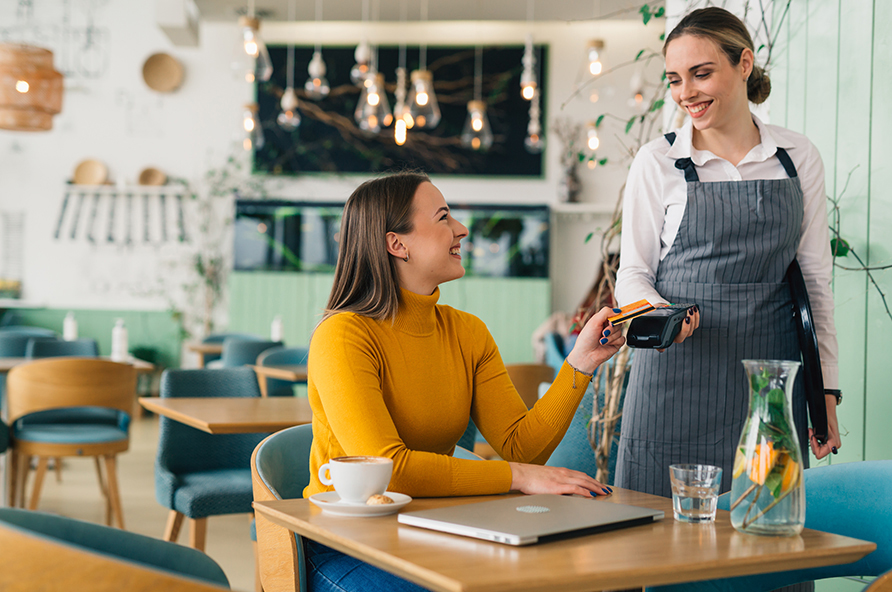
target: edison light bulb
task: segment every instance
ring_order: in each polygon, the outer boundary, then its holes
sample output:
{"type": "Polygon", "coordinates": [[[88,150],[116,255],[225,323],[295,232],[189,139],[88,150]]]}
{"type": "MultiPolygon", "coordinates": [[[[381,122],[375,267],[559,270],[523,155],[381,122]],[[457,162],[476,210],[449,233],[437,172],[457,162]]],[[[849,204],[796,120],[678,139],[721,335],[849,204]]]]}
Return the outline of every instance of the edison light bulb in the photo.
{"type": "Polygon", "coordinates": [[[289,87],[284,92],[280,104],[282,110],[277,117],[277,121],[278,125],[287,131],[292,131],[300,125],[301,118],[297,111],[298,100],[293,88],[289,87]]]}
{"type": "Polygon", "coordinates": [[[395,143],[400,146],[404,145],[407,139],[407,124],[404,118],[396,118],[394,126],[394,135],[395,143]]]}
{"type": "Polygon", "coordinates": [[[246,134],[243,143],[244,150],[259,149],[264,146],[264,138],[263,131],[258,118],[258,107],[256,103],[246,104],[243,113],[243,128],[246,134]]]}
{"type": "Polygon", "coordinates": [[[330,91],[329,83],[325,77],[327,70],[321,51],[315,51],[311,60],[308,66],[308,71],[309,77],[304,88],[310,98],[318,100],[327,96],[330,91]]]}
{"type": "Polygon", "coordinates": [[[23,94],[28,92],[30,87],[29,83],[24,80],[18,80],[15,85],[16,91],[23,94]]]}
{"type": "Polygon", "coordinates": [[[361,129],[375,133],[380,132],[382,127],[389,126],[393,119],[389,104],[384,89],[384,79],[383,74],[375,72],[368,75],[363,84],[363,90],[357,105],[354,115],[357,123],[361,129]]]}
{"type": "Polygon", "coordinates": [[[350,72],[351,81],[358,86],[361,85],[369,71],[369,64],[371,52],[368,42],[364,39],[356,48],[354,55],[356,62],[350,72]]]}
{"type": "Polygon", "coordinates": [[[533,54],[532,34],[528,34],[526,38],[524,55],[522,59],[523,69],[520,80],[522,98],[526,100],[532,100],[535,93],[537,83],[533,68],[535,64],[535,58],[533,54]]]}
{"type": "Polygon", "coordinates": [[[476,150],[486,150],[490,148],[493,142],[493,136],[486,113],[486,103],[480,100],[472,100],[467,103],[468,115],[461,137],[461,142],[463,146],[476,150]]]}
{"type": "Polygon", "coordinates": [[[594,40],[588,43],[588,68],[591,75],[596,76],[602,73],[603,67],[600,54],[604,46],[604,42],[600,40],[594,40]]]}
{"type": "Polygon", "coordinates": [[[266,45],[259,34],[260,21],[256,18],[243,16],[238,19],[242,33],[240,42],[241,54],[247,57],[247,63],[239,59],[233,62],[233,68],[242,71],[244,79],[248,82],[263,81],[268,81],[271,77],[273,70],[272,65],[266,45]]]}
{"type": "Polygon", "coordinates": [[[433,128],[440,122],[441,115],[436,96],[434,92],[431,72],[427,70],[416,70],[411,73],[411,83],[408,98],[409,109],[414,124],[421,128],[433,128]]]}
{"type": "Polygon", "coordinates": [[[587,133],[587,146],[589,150],[594,151],[598,149],[600,142],[596,129],[594,124],[590,124],[587,133]]]}

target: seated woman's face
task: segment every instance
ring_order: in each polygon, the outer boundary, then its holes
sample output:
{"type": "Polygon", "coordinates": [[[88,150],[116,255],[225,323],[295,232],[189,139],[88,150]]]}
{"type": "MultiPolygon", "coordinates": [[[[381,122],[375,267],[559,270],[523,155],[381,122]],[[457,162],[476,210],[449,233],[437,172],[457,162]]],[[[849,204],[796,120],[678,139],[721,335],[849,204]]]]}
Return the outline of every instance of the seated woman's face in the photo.
{"type": "Polygon", "coordinates": [[[417,286],[430,293],[441,283],[460,278],[466,273],[461,262],[461,247],[460,242],[468,233],[467,228],[451,216],[450,211],[442,194],[433,184],[425,182],[418,187],[413,199],[413,231],[403,237],[403,243],[408,250],[409,262],[402,268],[408,281],[405,287],[417,286]]]}

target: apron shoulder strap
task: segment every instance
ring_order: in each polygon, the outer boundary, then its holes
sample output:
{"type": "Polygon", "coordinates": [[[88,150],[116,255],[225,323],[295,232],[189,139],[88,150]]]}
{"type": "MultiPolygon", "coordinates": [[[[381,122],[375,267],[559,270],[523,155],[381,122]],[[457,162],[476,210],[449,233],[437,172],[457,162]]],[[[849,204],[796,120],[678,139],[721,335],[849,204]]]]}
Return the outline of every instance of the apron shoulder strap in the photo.
{"type": "Polygon", "coordinates": [[[789,155],[785,149],[778,147],[776,153],[777,158],[779,159],[786,172],[790,178],[794,178],[798,176],[797,171],[789,155]]]}
{"type": "MultiPolygon", "coordinates": [[[[686,157],[686,158],[675,159],[675,166],[676,168],[684,171],[686,182],[699,182],[699,178],[692,160],[686,157]]],[[[677,135],[673,132],[670,132],[664,135],[665,139],[669,142],[670,146],[673,145],[677,135]]]]}

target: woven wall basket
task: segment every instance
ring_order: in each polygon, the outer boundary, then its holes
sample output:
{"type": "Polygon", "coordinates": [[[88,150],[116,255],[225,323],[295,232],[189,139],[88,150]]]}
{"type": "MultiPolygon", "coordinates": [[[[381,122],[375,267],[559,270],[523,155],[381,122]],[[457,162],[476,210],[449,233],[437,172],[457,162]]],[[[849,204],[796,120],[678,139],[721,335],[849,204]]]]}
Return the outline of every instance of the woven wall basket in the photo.
{"type": "Polygon", "coordinates": [[[0,45],[0,129],[19,131],[43,131],[52,129],[52,116],[60,112],[62,107],[63,79],[62,74],[53,68],[53,55],[51,51],[33,46],[7,43],[0,45]]]}

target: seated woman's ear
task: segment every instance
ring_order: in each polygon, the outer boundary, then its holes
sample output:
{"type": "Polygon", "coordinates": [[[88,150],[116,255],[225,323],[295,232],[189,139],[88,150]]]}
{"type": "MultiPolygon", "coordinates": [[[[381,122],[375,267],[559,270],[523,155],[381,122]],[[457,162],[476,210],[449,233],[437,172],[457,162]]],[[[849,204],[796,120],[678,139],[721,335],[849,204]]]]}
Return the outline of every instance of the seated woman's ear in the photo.
{"type": "Polygon", "coordinates": [[[408,250],[403,243],[401,238],[395,232],[388,232],[385,237],[387,250],[389,254],[404,260],[408,260],[408,250]]]}

